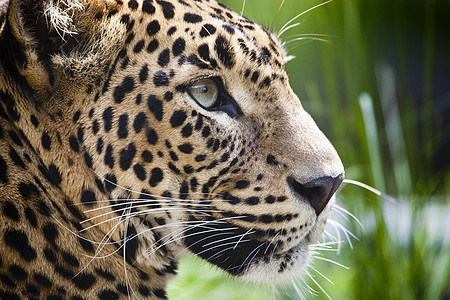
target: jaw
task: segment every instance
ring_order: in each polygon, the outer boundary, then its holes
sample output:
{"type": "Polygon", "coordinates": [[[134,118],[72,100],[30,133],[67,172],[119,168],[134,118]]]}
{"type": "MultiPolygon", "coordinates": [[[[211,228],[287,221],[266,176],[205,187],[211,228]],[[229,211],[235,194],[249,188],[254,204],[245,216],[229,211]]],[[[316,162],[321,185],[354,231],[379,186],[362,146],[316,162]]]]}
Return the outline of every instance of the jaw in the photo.
{"type": "Polygon", "coordinates": [[[247,280],[259,283],[264,283],[271,284],[286,281],[296,276],[304,274],[311,261],[312,250],[310,248],[316,244],[322,236],[326,223],[328,217],[331,210],[331,205],[317,218],[316,223],[300,242],[294,246],[281,252],[275,253],[269,253],[262,257],[255,258],[246,271],[241,277],[247,280]]]}
{"type": "Polygon", "coordinates": [[[326,209],[320,214],[315,223],[311,228],[299,242],[287,248],[277,247],[277,243],[271,243],[271,238],[264,241],[260,241],[252,239],[244,242],[245,238],[238,238],[249,233],[244,229],[240,232],[234,231],[232,225],[226,228],[222,225],[215,227],[214,223],[208,224],[208,231],[204,231],[198,227],[194,229],[188,229],[184,242],[190,251],[233,275],[251,281],[258,283],[266,283],[271,284],[288,280],[296,276],[304,273],[311,260],[311,246],[315,245],[321,237],[335,197],[333,197],[326,209]],[[239,240],[237,244],[242,245],[246,244],[246,247],[231,247],[239,240]]]}

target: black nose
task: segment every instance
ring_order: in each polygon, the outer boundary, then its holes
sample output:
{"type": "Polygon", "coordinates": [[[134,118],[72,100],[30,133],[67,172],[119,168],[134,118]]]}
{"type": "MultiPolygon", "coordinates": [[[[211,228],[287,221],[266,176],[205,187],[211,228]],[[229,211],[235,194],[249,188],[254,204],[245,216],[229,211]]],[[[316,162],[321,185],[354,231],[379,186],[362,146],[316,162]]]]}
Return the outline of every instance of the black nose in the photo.
{"type": "Polygon", "coordinates": [[[315,210],[317,217],[321,213],[328,203],[333,195],[336,191],[342,182],[344,178],[343,174],[336,177],[321,177],[308,182],[304,184],[299,183],[292,177],[288,177],[287,181],[290,186],[294,192],[298,194],[307,200],[315,210]]]}

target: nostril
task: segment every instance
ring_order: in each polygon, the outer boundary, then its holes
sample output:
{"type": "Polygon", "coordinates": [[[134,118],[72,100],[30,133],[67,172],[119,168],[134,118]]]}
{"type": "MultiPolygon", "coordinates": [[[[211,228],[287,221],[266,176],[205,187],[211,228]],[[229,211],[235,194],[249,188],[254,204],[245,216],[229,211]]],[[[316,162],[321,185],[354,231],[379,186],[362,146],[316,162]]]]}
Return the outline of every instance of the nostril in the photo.
{"type": "Polygon", "coordinates": [[[336,177],[332,177],[328,176],[315,179],[303,184],[299,183],[291,176],[287,179],[289,185],[294,192],[307,200],[315,210],[317,217],[321,213],[328,203],[333,195],[336,191],[342,182],[344,178],[343,174],[336,177]]]}

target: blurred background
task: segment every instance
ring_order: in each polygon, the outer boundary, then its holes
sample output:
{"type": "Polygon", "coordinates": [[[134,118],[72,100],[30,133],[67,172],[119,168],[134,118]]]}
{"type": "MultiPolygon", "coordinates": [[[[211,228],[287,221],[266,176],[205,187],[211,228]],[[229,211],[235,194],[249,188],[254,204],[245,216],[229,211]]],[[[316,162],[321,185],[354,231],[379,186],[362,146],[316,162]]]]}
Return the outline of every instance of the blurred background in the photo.
{"type": "Polygon", "coordinates": [[[225,5],[276,32],[280,32],[289,54],[296,57],[286,64],[291,84],[304,106],[336,147],[346,167],[346,178],[357,182],[345,182],[337,193],[337,204],[358,218],[359,222],[341,210],[335,209],[331,218],[344,226],[348,231],[330,226],[324,240],[343,240],[328,251],[322,251],[316,255],[338,263],[316,259],[310,272],[312,279],[305,275],[281,286],[264,286],[240,281],[193,257],[182,261],[179,272],[180,276],[170,284],[169,298],[175,300],[208,299],[353,299],[450,299],[450,42],[450,0],[336,0],[307,12],[288,25],[299,24],[286,30],[285,24],[294,17],[323,2],[315,0],[286,0],[279,11],[282,0],[246,0],[222,0],[225,5]],[[358,181],[378,190],[372,192],[360,186],[358,181]]]}

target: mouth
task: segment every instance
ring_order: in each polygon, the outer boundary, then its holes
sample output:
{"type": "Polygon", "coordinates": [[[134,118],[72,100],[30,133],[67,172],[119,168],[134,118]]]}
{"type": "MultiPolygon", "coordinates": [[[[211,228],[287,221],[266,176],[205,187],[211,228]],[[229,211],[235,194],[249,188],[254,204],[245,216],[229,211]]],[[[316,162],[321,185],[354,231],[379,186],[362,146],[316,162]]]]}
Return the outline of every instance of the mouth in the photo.
{"type": "Polygon", "coordinates": [[[186,230],[184,242],[187,247],[196,255],[215,265],[234,276],[242,277],[251,281],[272,283],[282,281],[302,272],[309,262],[310,256],[309,246],[317,242],[321,235],[326,222],[327,216],[319,216],[308,232],[296,243],[292,245],[285,242],[288,235],[285,229],[264,231],[253,228],[244,228],[226,221],[212,219],[201,222],[193,217],[191,217],[192,224],[201,224],[196,226],[191,226],[186,230]]]}

